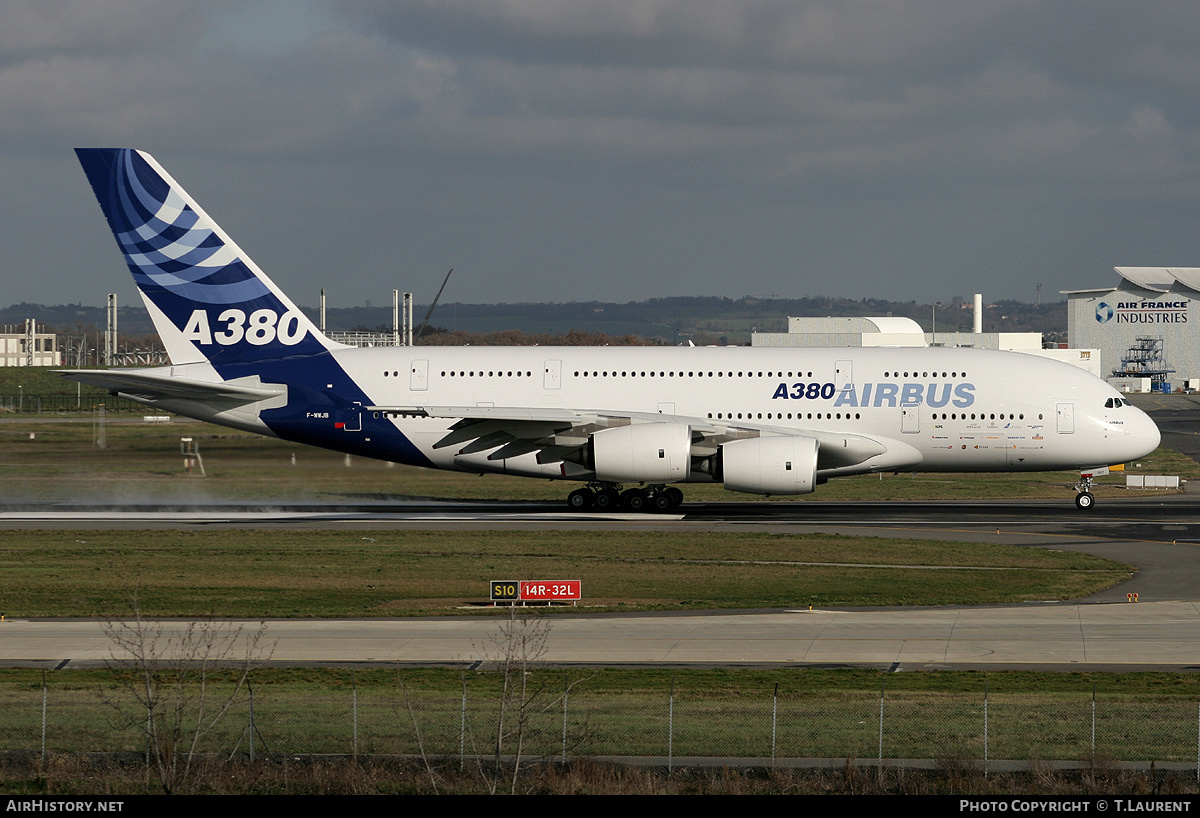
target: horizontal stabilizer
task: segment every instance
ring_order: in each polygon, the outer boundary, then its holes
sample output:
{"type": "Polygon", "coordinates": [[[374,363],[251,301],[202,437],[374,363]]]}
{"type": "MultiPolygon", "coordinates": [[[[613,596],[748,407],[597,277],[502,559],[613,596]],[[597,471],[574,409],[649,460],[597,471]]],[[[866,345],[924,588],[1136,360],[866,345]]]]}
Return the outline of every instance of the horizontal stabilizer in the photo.
{"type": "Polygon", "coordinates": [[[205,401],[220,400],[235,403],[250,403],[286,395],[286,386],[246,386],[226,382],[220,383],[183,379],[152,371],[108,370],[57,370],[58,374],[77,381],[118,393],[145,400],[179,399],[205,401]]]}

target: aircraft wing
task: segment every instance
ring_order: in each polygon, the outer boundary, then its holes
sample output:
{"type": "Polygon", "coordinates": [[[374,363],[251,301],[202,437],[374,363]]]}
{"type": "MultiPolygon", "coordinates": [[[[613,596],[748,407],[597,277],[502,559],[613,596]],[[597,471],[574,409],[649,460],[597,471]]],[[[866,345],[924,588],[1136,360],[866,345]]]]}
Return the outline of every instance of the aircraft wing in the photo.
{"type": "Polygon", "coordinates": [[[823,474],[834,475],[906,468],[920,463],[921,456],[913,447],[895,440],[865,435],[759,424],[750,422],[636,412],[533,407],[369,406],[368,410],[456,420],[449,432],[434,444],[434,449],[460,445],[460,454],[472,454],[492,450],[487,459],[498,460],[536,452],[538,463],[578,462],[591,434],[604,429],[641,423],[669,423],[689,426],[691,435],[691,453],[696,457],[714,456],[723,442],[759,437],[789,436],[813,438],[818,442],[818,470],[823,474]]]}
{"type": "Polygon", "coordinates": [[[234,404],[246,404],[286,395],[286,387],[279,385],[253,385],[228,382],[211,382],[172,377],[144,370],[58,370],[57,374],[84,383],[106,389],[110,392],[146,402],[166,400],[183,400],[207,402],[219,401],[234,404]]]}

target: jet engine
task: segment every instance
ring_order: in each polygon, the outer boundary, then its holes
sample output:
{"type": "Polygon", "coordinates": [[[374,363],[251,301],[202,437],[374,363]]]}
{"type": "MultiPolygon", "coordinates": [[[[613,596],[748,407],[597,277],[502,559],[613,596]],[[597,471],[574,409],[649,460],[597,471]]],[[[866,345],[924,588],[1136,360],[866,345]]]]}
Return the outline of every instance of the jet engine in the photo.
{"type": "Polygon", "coordinates": [[[818,442],[815,438],[800,436],[774,436],[736,440],[723,444],[720,448],[723,484],[727,490],[758,494],[806,494],[814,491],[816,480],[818,442]]]}
{"type": "Polygon", "coordinates": [[[593,434],[591,440],[593,466],[597,480],[609,482],[633,482],[660,483],[684,481],[690,476],[691,429],[688,425],[676,423],[643,423],[600,430],[593,434]]]}

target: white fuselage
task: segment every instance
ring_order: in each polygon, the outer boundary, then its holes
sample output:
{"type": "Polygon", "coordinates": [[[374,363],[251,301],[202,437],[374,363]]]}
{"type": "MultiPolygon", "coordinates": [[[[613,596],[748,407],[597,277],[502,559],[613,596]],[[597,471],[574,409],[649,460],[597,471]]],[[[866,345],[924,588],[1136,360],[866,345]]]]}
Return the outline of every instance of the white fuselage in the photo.
{"type": "MultiPolygon", "coordinates": [[[[737,428],[862,435],[884,442],[892,452],[904,451],[903,468],[922,471],[1029,471],[1085,468],[1128,461],[1149,454],[1159,443],[1158,429],[1142,411],[1125,403],[1109,385],[1076,367],[1027,354],[956,348],[551,347],[406,347],[338,350],[332,353],[349,376],[380,407],[489,407],[552,408],[619,413],[653,413],[737,428]]],[[[452,448],[434,449],[454,420],[383,412],[434,465],[443,468],[571,478],[558,464],[539,464],[531,454],[490,462],[485,452],[464,456],[452,448]]],[[[897,458],[880,457],[834,474],[891,470],[897,458]]]]}

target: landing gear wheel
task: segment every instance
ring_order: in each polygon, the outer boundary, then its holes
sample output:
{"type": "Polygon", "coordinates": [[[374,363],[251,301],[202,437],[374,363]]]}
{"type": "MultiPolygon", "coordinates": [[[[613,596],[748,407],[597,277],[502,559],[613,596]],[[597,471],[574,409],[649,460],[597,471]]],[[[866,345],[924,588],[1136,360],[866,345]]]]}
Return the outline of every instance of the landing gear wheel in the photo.
{"type": "Polygon", "coordinates": [[[623,508],[633,512],[640,512],[646,509],[649,499],[648,495],[643,491],[639,489],[629,489],[620,495],[620,501],[623,508]]]}
{"type": "Polygon", "coordinates": [[[1095,500],[1093,495],[1090,492],[1084,491],[1077,494],[1075,501],[1076,506],[1082,510],[1088,510],[1093,507],[1095,500]]]}
{"type": "Polygon", "coordinates": [[[669,487],[664,490],[663,494],[668,497],[670,504],[669,508],[673,509],[679,507],[683,501],[684,497],[683,492],[677,488],[673,487],[669,487]]]}
{"type": "Polygon", "coordinates": [[[600,511],[615,511],[620,502],[620,496],[615,489],[607,488],[596,492],[593,500],[593,504],[596,509],[600,511]]]}
{"type": "Polygon", "coordinates": [[[596,496],[592,489],[582,488],[572,492],[568,495],[567,502],[571,510],[578,511],[582,511],[592,507],[596,496]]]}
{"type": "Polygon", "coordinates": [[[650,502],[654,511],[659,512],[665,512],[669,510],[673,507],[670,496],[665,491],[653,495],[650,502]]]}

